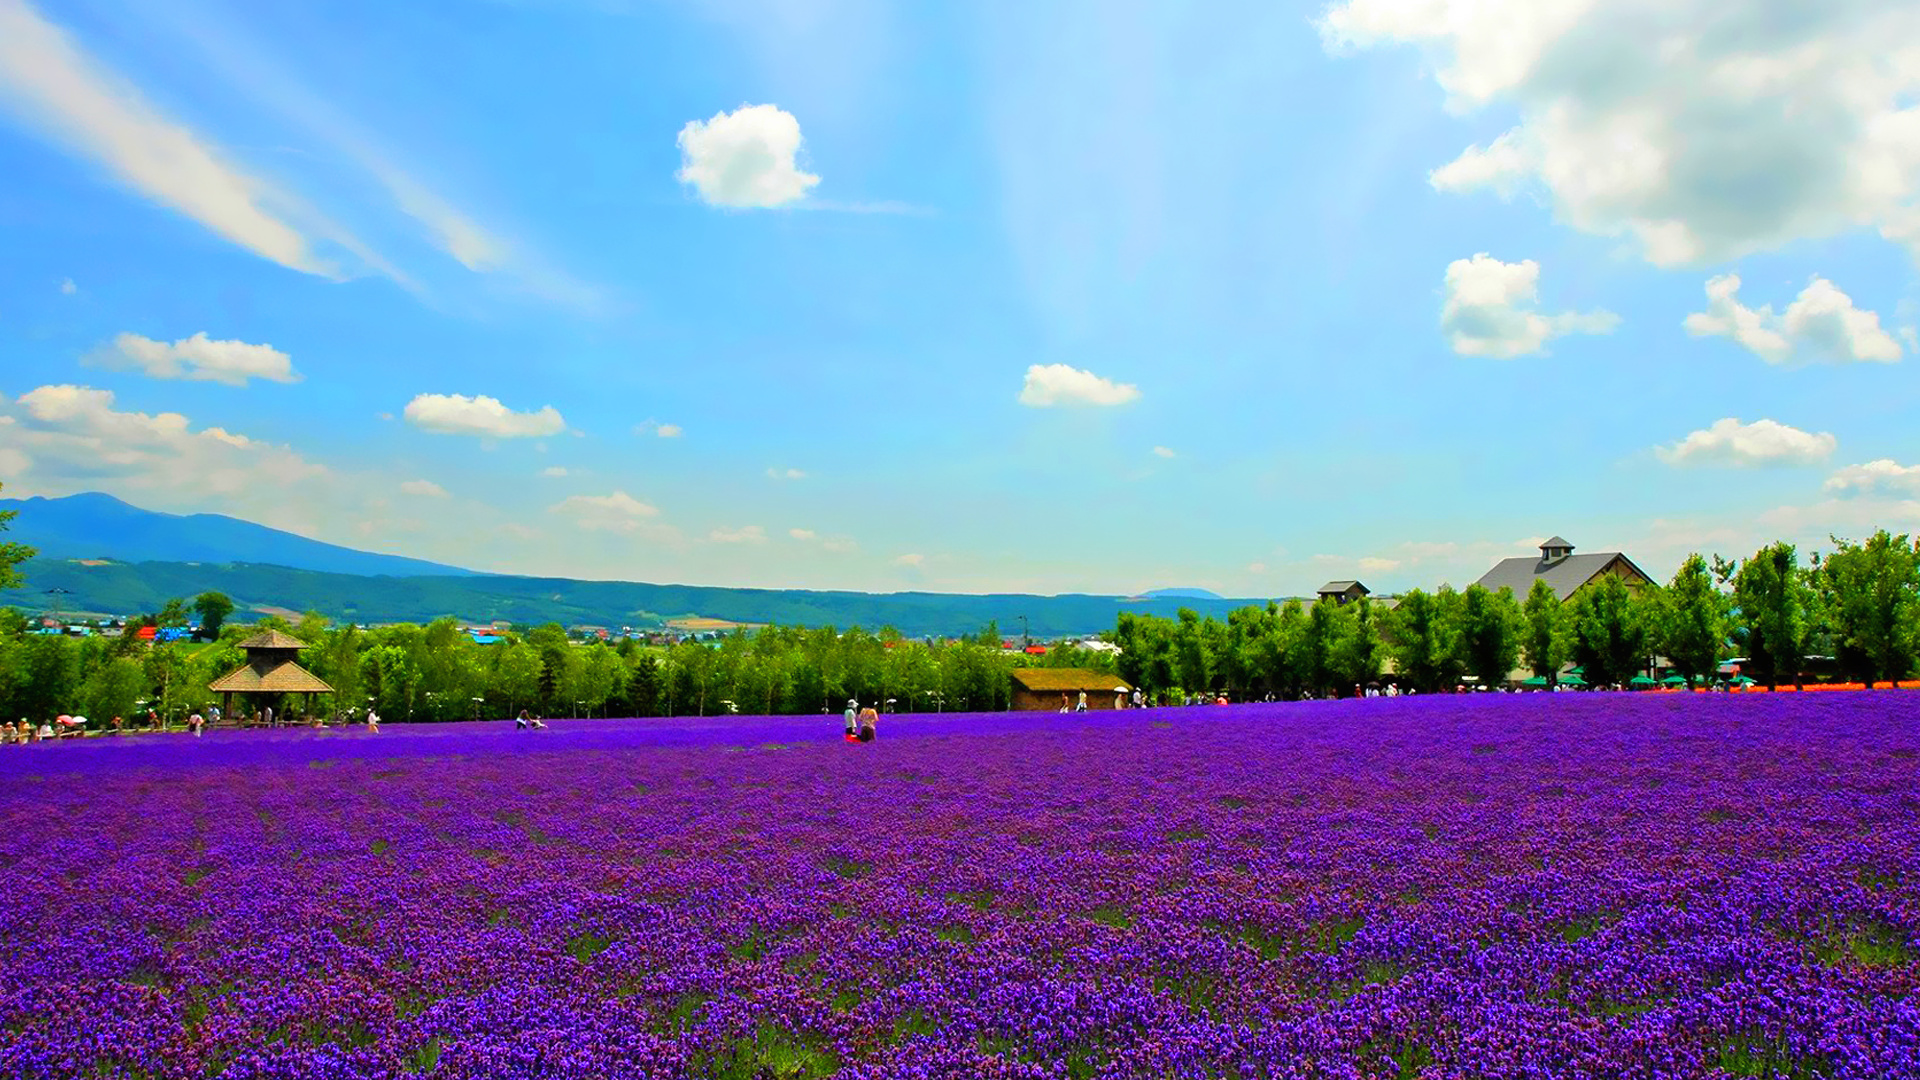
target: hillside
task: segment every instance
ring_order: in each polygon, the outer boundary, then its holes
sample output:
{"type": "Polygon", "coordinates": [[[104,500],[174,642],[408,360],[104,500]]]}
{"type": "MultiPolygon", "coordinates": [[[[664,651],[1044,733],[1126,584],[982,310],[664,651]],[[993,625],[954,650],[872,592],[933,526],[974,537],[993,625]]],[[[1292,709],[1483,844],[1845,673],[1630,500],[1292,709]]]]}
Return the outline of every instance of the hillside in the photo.
{"type": "Polygon", "coordinates": [[[39,558],[22,565],[27,588],[0,598],[0,602],[42,611],[56,594],[63,611],[120,614],[155,611],[171,597],[190,598],[208,589],[224,592],[236,601],[242,615],[271,609],[316,610],[332,618],[362,623],[423,622],[449,615],[468,621],[558,622],[616,627],[661,625],[669,618],[697,616],[739,623],[893,627],[910,636],[970,634],[992,620],[1009,636],[1018,635],[1022,614],[1035,636],[1051,637],[1109,630],[1122,610],[1171,616],[1182,606],[1223,617],[1229,609],[1260,601],[1182,598],[1138,599],[1083,595],[892,593],[743,589],[490,575],[365,576],[244,563],[129,562],[39,558]]]}
{"type": "Polygon", "coordinates": [[[43,557],[55,559],[110,559],[123,562],[250,563],[351,575],[467,575],[469,571],[424,560],[359,551],[223,515],[211,514],[177,515],[144,510],[105,494],[85,493],[59,498],[0,499],[0,511],[18,511],[6,538],[33,545],[43,557]]]}

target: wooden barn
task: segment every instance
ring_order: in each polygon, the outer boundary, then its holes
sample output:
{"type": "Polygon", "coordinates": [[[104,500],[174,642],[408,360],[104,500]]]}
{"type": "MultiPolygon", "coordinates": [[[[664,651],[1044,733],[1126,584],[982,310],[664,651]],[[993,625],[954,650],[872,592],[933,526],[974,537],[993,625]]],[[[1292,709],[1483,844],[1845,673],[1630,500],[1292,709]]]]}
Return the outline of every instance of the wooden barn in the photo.
{"type": "Polygon", "coordinates": [[[1064,703],[1070,710],[1076,705],[1080,694],[1085,693],[1088,710],[1108,710],[1128,707],[1132,686],[1117,676],[1083,668],[1060,668],[1029,667],[1013,669],[1012,680],[1010,708],[1017,711],[1059,711],[1064,703]]]}

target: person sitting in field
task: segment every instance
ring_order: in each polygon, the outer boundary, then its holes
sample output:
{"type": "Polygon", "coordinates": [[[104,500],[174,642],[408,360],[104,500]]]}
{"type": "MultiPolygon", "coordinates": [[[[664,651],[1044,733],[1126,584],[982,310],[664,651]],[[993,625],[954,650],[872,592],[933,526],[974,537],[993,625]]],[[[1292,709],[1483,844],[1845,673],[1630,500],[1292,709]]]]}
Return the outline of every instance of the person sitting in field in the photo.
{"type": "Polygon", "coordinates": [[[869,706],[862,709],[859,714],[858,740],[863,743],[872,741],[876,738],[877,719],[878,715],[875,707],[869,706]]]}
{"type": "Polygon", "coordinates": [[[531,717],[531,728],[534,730],[544,730],[547,726],[542,717],[531,717]]]}

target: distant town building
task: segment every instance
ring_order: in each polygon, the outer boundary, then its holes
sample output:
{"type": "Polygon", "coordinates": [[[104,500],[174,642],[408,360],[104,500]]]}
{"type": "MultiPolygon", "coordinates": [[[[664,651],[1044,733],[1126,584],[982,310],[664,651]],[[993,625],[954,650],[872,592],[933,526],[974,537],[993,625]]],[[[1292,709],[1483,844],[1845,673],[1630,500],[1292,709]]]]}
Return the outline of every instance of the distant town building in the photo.
{"type": "Polygon", "coordinates": [[[1335,580],[1325,584],[1315,593],[1319,599],[1332,598],[1338,604],[1343,605],[1360,600],[1370,595],[1370,590],[1357,580],[1335,580]]]}
{"type": "Polygon", "coordinates": [[[1016,668],[1011,673],[1011,709],[1018,711],[1059,711],[1064,700],[1069,706],[1076,705],[1080,694],[1085,692],[1088,710],[1125,708],[1126,696],[1132,692],[1132,686],[1116,676],[1082,668],[1016,668]]]}
{"type": "Polygon", "coordinates": [[[1558,535],[1540,544],[1540,557],[1518,557],[1502,560],[1476,583],[1492,592],[1509,587],[1517,599],[1524,601],[1536,580],[1545,580],[1562,602],[1569,600],[1582,589],[1605,576],[1617,576],[1634,592],[1653,580],[1624,554],[1616,551],[1575,555],[1573,545],[1558,535]]]}

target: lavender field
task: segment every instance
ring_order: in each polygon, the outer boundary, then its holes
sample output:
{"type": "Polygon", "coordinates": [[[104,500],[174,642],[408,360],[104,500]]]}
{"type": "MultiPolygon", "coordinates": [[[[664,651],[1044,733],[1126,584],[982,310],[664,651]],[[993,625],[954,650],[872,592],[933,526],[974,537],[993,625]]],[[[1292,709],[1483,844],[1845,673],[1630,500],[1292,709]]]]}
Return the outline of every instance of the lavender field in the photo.
{"type": "Polygon", "coordinates": [[[1441,1077],[1450,1078],[1920,1076],[1920,692],[1811,695],[1545,695],[1386,699],[1107,714],[889,717],[873,745],[844,744],[837,718],[571,722],[526,734],[502,724],[111,739],[0,750],[0,1075],[26,1077],[1441,1077]]]}

